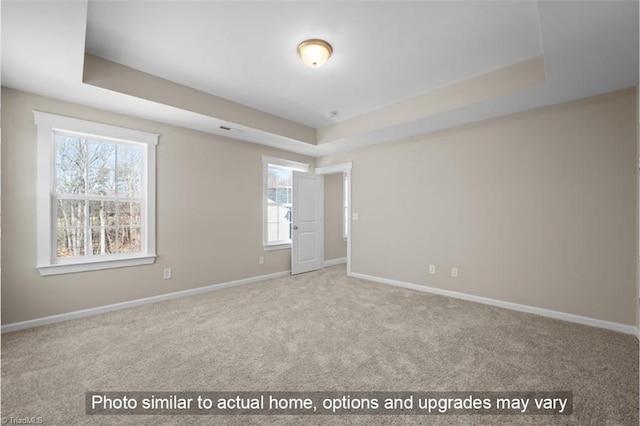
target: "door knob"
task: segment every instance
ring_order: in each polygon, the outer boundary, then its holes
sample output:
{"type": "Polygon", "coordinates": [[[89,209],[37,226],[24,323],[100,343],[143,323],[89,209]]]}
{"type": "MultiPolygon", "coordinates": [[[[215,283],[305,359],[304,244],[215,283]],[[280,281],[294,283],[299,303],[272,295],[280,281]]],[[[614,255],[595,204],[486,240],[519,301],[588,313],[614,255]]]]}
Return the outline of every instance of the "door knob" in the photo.
{"type": "Polygon", "coordinates": [[[298,226],[293,226],[293,229],[296,230],[298,229],[298,226]]]}

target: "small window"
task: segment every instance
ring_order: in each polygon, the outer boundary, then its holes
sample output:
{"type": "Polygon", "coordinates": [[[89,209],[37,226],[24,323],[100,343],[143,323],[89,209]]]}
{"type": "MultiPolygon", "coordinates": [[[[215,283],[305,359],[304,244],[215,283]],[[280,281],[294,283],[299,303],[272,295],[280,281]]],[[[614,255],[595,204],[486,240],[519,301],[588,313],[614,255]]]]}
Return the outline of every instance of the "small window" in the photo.
{"type": "Polygon", "coordinates": [[[290,247],[292,235],[292,205],[293,170],[307,172],[309,168],[308,164],[268,157],[263,157],[264,189],[264,201],[263,205],[264,219],[264,239],[263,243],[266,249],[286,248],[290,247]]]}
{"type": "Polygon", "coordinates": [[[38,112],[34,112],[38,129],[38,267],[42,275],[46,275],[153,263],[155,256],[155,149],[157,135],[38,112]]]}

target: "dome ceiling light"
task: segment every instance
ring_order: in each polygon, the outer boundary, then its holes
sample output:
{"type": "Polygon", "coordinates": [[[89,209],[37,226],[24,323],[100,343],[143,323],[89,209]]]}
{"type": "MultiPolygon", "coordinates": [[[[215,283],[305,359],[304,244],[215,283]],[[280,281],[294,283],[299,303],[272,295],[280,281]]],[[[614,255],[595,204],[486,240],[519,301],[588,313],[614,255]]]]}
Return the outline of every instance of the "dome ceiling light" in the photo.
{"type": "Polygon", "coordinates": [[[311,39],[303,41],[299,44],[297,50],[303,62],[308,66],[314,68],[321,66],[329,59],[333,51],[332,46],[326,41],[318,39],[311,39]]]}

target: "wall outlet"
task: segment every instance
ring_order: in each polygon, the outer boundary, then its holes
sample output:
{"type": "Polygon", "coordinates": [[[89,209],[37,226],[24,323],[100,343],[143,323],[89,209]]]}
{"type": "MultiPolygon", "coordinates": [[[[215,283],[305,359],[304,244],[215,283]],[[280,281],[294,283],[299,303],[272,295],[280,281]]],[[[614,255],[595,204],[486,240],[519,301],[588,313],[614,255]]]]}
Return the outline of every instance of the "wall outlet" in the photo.
{"type": "Polygon", "coordinates": [[[455,278],[458,278],[459,272],[457,267],[452,267],[451,270],[451,276],[455,278]]]}
{"type": "Polygon", "coordinates": [[[264,256],[260,256],[259,259],[259,264],[264,264],[264,256]]]}
{"type": "Polygon", "coordinates": [[[353,221],[357,221],[359,218],[359,217],[358,213],[353,213],[352,215],[352,219],[353,221]]]}
{"type": "Polygon", "coordinates": [[[434,274],[436,273],[436,269],[435,265],[429,265],[429,274],[434,274]]]}
{"type": "Polygon", "coordinates": [[[163,275],[164,279],[170,279],[172,276],[172,269],[170,268],[165,268],[163,272],[163,275]]]}

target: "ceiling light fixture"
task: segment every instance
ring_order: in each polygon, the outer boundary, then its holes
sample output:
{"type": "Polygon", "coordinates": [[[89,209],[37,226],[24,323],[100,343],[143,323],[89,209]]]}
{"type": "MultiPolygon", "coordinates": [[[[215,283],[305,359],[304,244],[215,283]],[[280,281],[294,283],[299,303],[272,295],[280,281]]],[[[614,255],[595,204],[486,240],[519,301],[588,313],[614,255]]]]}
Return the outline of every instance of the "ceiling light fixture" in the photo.
{"type": "Polygon", "coordinates": [[[310,67],[315,68],[323,65],[328,60],[331,55],[333,50],[331,45],[324,40],[316,39],[310,39],[304,41],[299,44],[297,50],[303,62],[310,67]]]}

